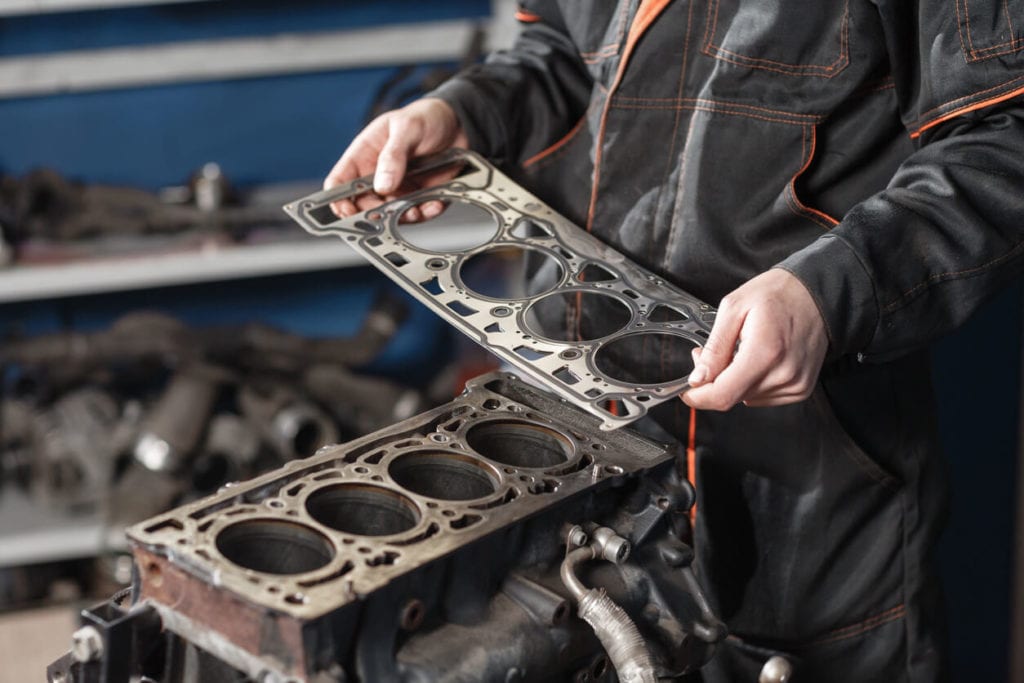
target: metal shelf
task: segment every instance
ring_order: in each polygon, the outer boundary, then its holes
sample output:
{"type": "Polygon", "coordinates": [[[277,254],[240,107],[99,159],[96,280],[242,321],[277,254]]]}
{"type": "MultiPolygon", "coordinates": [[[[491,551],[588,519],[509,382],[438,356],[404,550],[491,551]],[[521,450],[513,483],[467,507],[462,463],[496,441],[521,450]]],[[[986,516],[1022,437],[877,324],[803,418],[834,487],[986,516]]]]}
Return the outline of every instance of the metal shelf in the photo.
{"type": "Polygon", "coordinates": [[[95,513],[74,516],[56,511],[31,500],[23,491],[7,485],[0,490],[0,568],[5,568],[33,564],[96,556],[104,549],[109,533],[105,524],[95,513]]]}
{"type": "MultiPolygon", "coordinates": [[[[241,246],[213,246],[195,251],[166,254],[103,259],[54,265],[15,266],[0,272],[0,303],[7,303],[177,285],[358,266],[367,262],[339,240],[310,237],[282,243],[241,246]]],[[[443,251],[468,248],[479,242],[481,225],[446,226],[444,230],[424,234],[418,241],[424,249],[443,251]]]]}
{"type": "Polygon", "coordinates": [[[0,17],[91,10],[113,9],[149,5],[179,4],[189,2],[198,2],[207,0],[6,0],[0,10],[0,17]]]}

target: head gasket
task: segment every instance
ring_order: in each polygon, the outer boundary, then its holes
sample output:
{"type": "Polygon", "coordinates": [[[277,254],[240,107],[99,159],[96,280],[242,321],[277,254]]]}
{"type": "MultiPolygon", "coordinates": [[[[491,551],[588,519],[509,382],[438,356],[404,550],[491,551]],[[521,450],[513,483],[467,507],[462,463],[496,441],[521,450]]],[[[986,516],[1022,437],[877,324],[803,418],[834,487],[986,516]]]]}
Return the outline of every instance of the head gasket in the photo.
{"type": "Polygon", "coordinates": [[[406,175],[416,190],[387,201],[373,195],[370,176],[306,197],[283,208],[311,234],[340,236],[389,277],[461,331],[546,388],[601,419],[601,429],[614,429],[640,419],[651,406],[674,398],[688,387],[690,349],[705,342],[714,319],[713,308],[641,267],[555,212],[477,155],[459,149],[414,161],[406,175]],[[463,220],[467,209],[479,215],[480,238],[471,248],[445,251],[426,248],[414,235],[463,220]],[[501,290],[474,271],[489,260],[506,263],[518,259],[529,273],[530,288],[524,291],[501,290]],[[447,209],[427,227],[407,223],[411,209],[440,201],[447,209]],[[331,211],[332,203],[348,201],[361,211],[341,220],[331,211]],[[640,356],[662,358],[655,370],[638,362],[640,356]]]}

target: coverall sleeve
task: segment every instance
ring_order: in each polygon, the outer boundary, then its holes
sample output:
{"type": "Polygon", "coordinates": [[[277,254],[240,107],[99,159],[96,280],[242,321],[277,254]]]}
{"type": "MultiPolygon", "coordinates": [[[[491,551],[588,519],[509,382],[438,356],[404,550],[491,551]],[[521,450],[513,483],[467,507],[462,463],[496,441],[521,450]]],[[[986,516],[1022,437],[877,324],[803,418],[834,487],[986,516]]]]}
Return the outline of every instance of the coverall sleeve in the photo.
{"type": "Polygon", "coordinates": [[[566,133],[584,113],[589,102],[593,82],[562,22],[561,14],[555,2],[535,1],[521,4],[517,16],[523,25],[520,34],[511,49],[494,53],[482,64],[471,67],[445,83],[428,96],[442,98],[453,107],[469,139],[470,147],[486,156],[499,165],[516,165],[545,148],[566,133]]]}
{"type": "Polygon", "coordinates": [[[900,167],[885,190],[854,206],[834,229],[778,265],[801,279],[815,297],[829,330],[832,355],[856,353],[866,360],[893,358],[947,333],[966,320],[983,302],[1024,271],[1024,0],[885,0],[879,3],[903,122],[918,148],[900,167]]]}

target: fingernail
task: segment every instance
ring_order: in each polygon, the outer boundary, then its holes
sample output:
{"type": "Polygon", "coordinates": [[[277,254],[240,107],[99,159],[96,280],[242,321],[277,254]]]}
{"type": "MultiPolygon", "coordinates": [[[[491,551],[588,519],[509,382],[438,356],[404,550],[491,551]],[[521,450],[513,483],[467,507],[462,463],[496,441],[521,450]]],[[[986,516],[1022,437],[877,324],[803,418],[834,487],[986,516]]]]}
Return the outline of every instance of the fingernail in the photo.
{"type": "Polygon", "coordinates": [[[703,365],[699,365],[693,370],[689,376],[688,381],[691,385],[700,384],[706,380],[708,373],[707,367],[703,365]]]}
{"type": "Polygon", "coordinates": [[[387,171],[382,171],[375,174],[374,185],[374,190],[378,193],[386,193],[393,190],[394,180],[394,174],[387,171]]]}
{"type": "Polygon", "coordinates": [[[441,212],[441,206],[435,202],[430,202],[422,206],[423,216],[427,219],[431,219],[437,217],[441,212]]]}

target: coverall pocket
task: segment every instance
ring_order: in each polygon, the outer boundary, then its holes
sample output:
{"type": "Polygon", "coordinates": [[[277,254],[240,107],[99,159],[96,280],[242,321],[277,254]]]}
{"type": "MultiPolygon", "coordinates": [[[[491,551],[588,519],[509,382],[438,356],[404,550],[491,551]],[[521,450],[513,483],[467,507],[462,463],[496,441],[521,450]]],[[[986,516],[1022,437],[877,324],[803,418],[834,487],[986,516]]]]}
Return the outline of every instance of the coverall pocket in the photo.
{"type": "Polygon", "coordinates": [[[957,22],[962,49],[968,62],[976,62],[1015,52],[1024,48],[1024,0],[1006,0],[1002,2],[992,2],[988,0],[956,0],[957,22]]]}
{"type": "Polygon", "coordinates": [[[849,433],[835,413],[826,394],[819,385],[809,400],[818,414],[821,422],[834,437],[836,444],[835,452],[840,453],[851,461],[861,472],[865,474],[875,483],[885,488],[894,490],[900,488],[901,482],[898,478],[866,451],[849,433]]]}
{"type": "Polygon", "coordinates": [[[850,63],[848,37],[848,3],[798,2],[791,0],[771,0],[764,2],[743,2],[739,0],[709,0],[703,47],[705,54],[731,64],[788,76],[830,78],[841,72],[850,63]]]}

